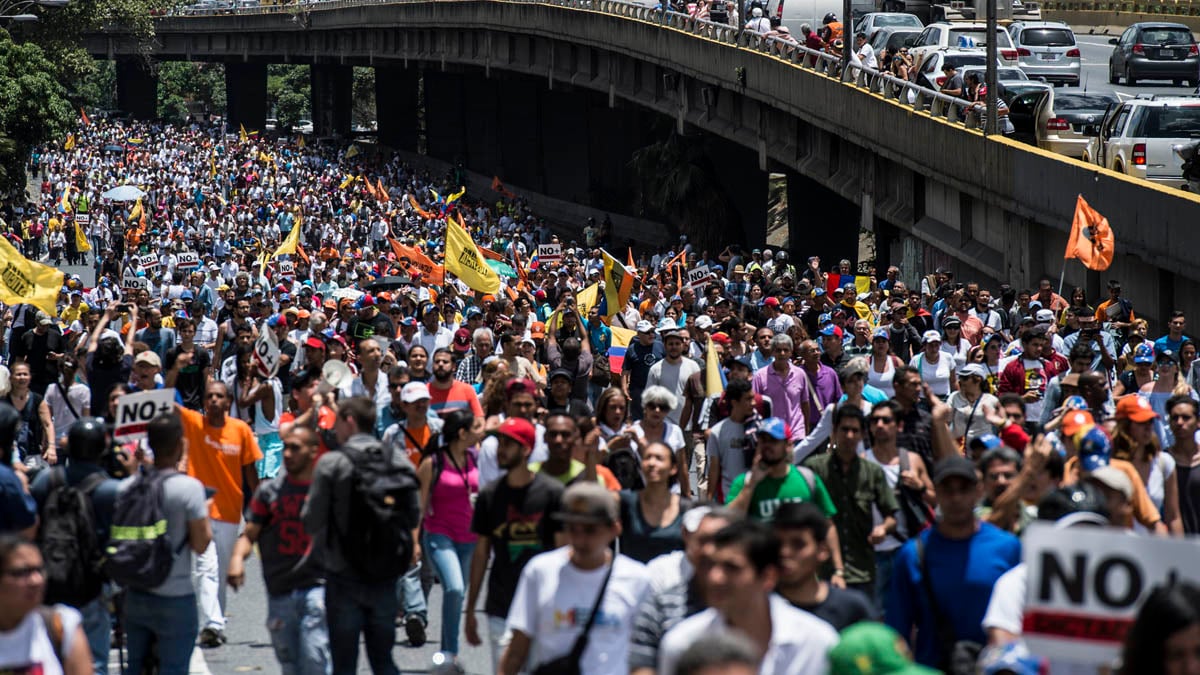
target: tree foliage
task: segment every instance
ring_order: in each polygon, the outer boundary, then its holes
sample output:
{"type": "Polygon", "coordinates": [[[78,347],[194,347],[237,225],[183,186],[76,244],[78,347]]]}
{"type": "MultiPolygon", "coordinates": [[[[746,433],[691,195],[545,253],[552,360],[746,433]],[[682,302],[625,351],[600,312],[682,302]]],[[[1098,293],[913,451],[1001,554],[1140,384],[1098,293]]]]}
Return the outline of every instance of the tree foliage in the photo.
{"type": "Polygon", "coordinates": [[[34,146],[54,139],[62,140],[75,123],[76,115],[74,106],[67,100],[65,88],[55,78],[56,69],[38,45],[30,43],[16,44],[7,32],[0,31],[0,133],[4,134],[0,142],[0,189],[7,193],[22,189],[25,184],[25,164],[34,146]]]}
{"type": "Polygon", "coordinates": [[[269,114],[277,119],[278,129],[289,129],[301,119],[309,118],[311,114],[311,86],[310,67],[306,65],[272,64],[268,66],[267,98],[269,114]]]}
{"type": "Polygon", "coordinates": [[[164,62],[158,66],[158,114],[168,121],[183,122],[190,114],[221,114],[225,111],[226,100],[224,64],[219,63],[164,62]]]}
{"type": "Polygon", "coordinates": [[[367,127],[377,120],[375,89],[375,69],[371,67],[353,67],[352,101],[352,120],[355,125],[360,125],[367,127]]]}

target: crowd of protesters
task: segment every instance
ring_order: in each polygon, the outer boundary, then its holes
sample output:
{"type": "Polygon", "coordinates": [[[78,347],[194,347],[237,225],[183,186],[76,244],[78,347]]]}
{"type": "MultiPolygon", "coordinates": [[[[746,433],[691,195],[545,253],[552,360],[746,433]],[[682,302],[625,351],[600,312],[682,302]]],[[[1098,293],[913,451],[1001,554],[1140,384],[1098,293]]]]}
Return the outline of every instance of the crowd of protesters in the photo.
{"type": "MultiPolygon", "coordinates": [[[[804,247],[698,250],[685,237],[652,251],[617,242],[608,219],[554,232],[512,194],[461,194],[461,175],[433,176],[375,149],[242,134],[210,126],[128,125],[95,119],[81,127],[73,148],[43,147],[34,156],[35,195],[7,219],[8,239],[30,259],[94,265],[94,274],[67,276],[53,314],[26,304],[5,308],[0,396],[0,670],[39,674],[107,672],[114,628],[124,637],[128,672],[186,673],[193,645],[219,650],[229,634],[226,588],[246,584],[245,559],[261,556],[274,652],[284,673],[355,673],[361,638],[372,672],[393,673],[398,624],[411,648],[426,643],[431,579],[441,581],[440,650],[454,667],[464,644],[490,646],[494,672],[637,673],[740,673],[957,672],[964,652],[987,673],[1080,669],[1030,652],[1021,640],[1025,582],[1021,536],[1034,520],[1082,519],[1142,536],[1178,537],[1200,531],[1196,345],[1180,312],[1153,334],[1113,279],[1102,301],[1074,288],[1062,297],[1047,278],[1030,289],[957,280],[951,270],[862,270],[849,260],[792,259],[804,247]],[[131,551],[139,539],[161,539],[168,557],[154,584],[103,578],[83,589],[60,578],[70,496],[81,496],[90,516],[73,550],[131,551]],[[450,216],[518,273],[487,294],[404,255],[410,249],[443,263],[450,216]],[[171,388],[176,405],[148,421],[140,441],[113,441],[122,396],[171,388]],[[635,288],[624,307],[596,303],[615,278],[603,252],[624,263],[635,288]],[[131,503],[154,494],[160,519],[140,530],[128,524],[131,503]],[[138,202],[105,200],[103,191],[127,183],[145,192],[138,202]],[[361,549],[383,541],[397,554],[364,561],[361,549]],[[561,260],[538,260],[537,244],[560,243],[561,260]],[[294,253],[272,255],[299,227],[294,253]],[[264,366],[262,344],[275,345],[277,365],[264,366]],[[701,265],[711,276],[682,284],[701,265]]],[[[1198,590],[1181,583],[1157,591],[1134,626],[1117,673],[1175,672],[1200,649],[1198,590]],[[1167,629],[1163,615],[1191,610],[1167,629]]],[[[80,562],[90,580],[99,563],[80,562]]]]}

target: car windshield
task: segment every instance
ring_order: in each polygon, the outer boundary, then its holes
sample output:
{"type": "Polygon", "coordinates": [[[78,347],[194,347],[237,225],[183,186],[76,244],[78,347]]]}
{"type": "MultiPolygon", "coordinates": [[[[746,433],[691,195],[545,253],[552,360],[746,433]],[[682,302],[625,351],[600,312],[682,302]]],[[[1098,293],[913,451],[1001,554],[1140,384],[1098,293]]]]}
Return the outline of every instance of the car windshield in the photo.
{"type": "Polygon", "coordinates": [[[1160,107],[1147,108],[1135,136],[1151,138],[1169,138],[1200,137],[1200,105],[1190,105],[1186,106],[1160,107]]]}
{"type": "Polygon", "coordinates": [[[1061,28],[1035,28],[1022,31],[1020,35],[1021,43],[1028,46],[1043,46],[1047,47],[1064,46],[1072,46],[1076,44],[1073,34],[1069,29],[1061,28]]]}
{"type": "Polygon", "coordinates": [[[922,27],[920,20],[915,16],[908,14],[884,14],[873,17],[873,23],[876,27],[895,26],[905,26],[922,27]]]}
{"type": "Polygon", "coordinates": [[[906,40],[913,37],[919,33],[916,31],[896,31],[888,34],[886,38],[886,45],[880,45],[880,47],[886,46],[888,48],[898,49],[904,46],[906,40]]]}
{"type": "MultiPolygon", "coordinates": [[[[968,48],[975,47],[985,47],[987,43],[987,33],[985,28],[957,28],[949,30],[949,45],[968,48]]],[[[1011,42],[1007,33],[997,28],[998,46],[1004,48],[1010,47],[1011,42]]]]}
{"type": "Polygon", "coordinates": [[[1103,111],[1112,103],[1118,100],[1110,96],[1097,94],[1071,94],[1062,93],[1055,95],[1054,106],[1057,111],[1068,111],[1091,110],[1103,111]]]}
{"type": "Polygon", "coordinates": [[[1142,30],[1138,42],[1150,44],[1190,44],[1194,42],[1191,32],[1182,28],[1172,28],[1163,27],[1159,28],[1147,28],[1142,30]]]}

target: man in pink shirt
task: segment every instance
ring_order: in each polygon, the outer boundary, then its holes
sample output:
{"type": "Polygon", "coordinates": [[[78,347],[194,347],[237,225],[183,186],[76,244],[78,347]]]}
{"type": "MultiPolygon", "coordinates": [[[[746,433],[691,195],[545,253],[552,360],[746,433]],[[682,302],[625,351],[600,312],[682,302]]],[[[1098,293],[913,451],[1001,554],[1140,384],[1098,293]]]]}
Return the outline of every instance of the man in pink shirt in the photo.
{"type": "Polygon", "coordinates": [[[806,432],[804,408],[810,403],[810,395],[805,374],[798,368],[792,365],[793,343],[791,338],[784,333],[773,337],[771,343],[772,363],[758,370],[752,377],[752,388],[755,393],[771,397],[773,414],[787,422],[790,429],[790,441],[794,443],[805,438],[806,432]]]}

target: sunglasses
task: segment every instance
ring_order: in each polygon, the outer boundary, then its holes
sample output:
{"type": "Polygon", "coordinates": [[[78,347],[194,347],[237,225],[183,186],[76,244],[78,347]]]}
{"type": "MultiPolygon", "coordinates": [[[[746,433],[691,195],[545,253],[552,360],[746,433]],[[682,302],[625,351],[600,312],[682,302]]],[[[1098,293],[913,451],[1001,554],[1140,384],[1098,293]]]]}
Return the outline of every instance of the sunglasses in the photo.
{"type": "Polygon", "coordinates": [[[649,403],[651,404],[646,404],[645,409],[649,410],[668,411],[670,407],[665,404],[659,403],[649,403]]]}

